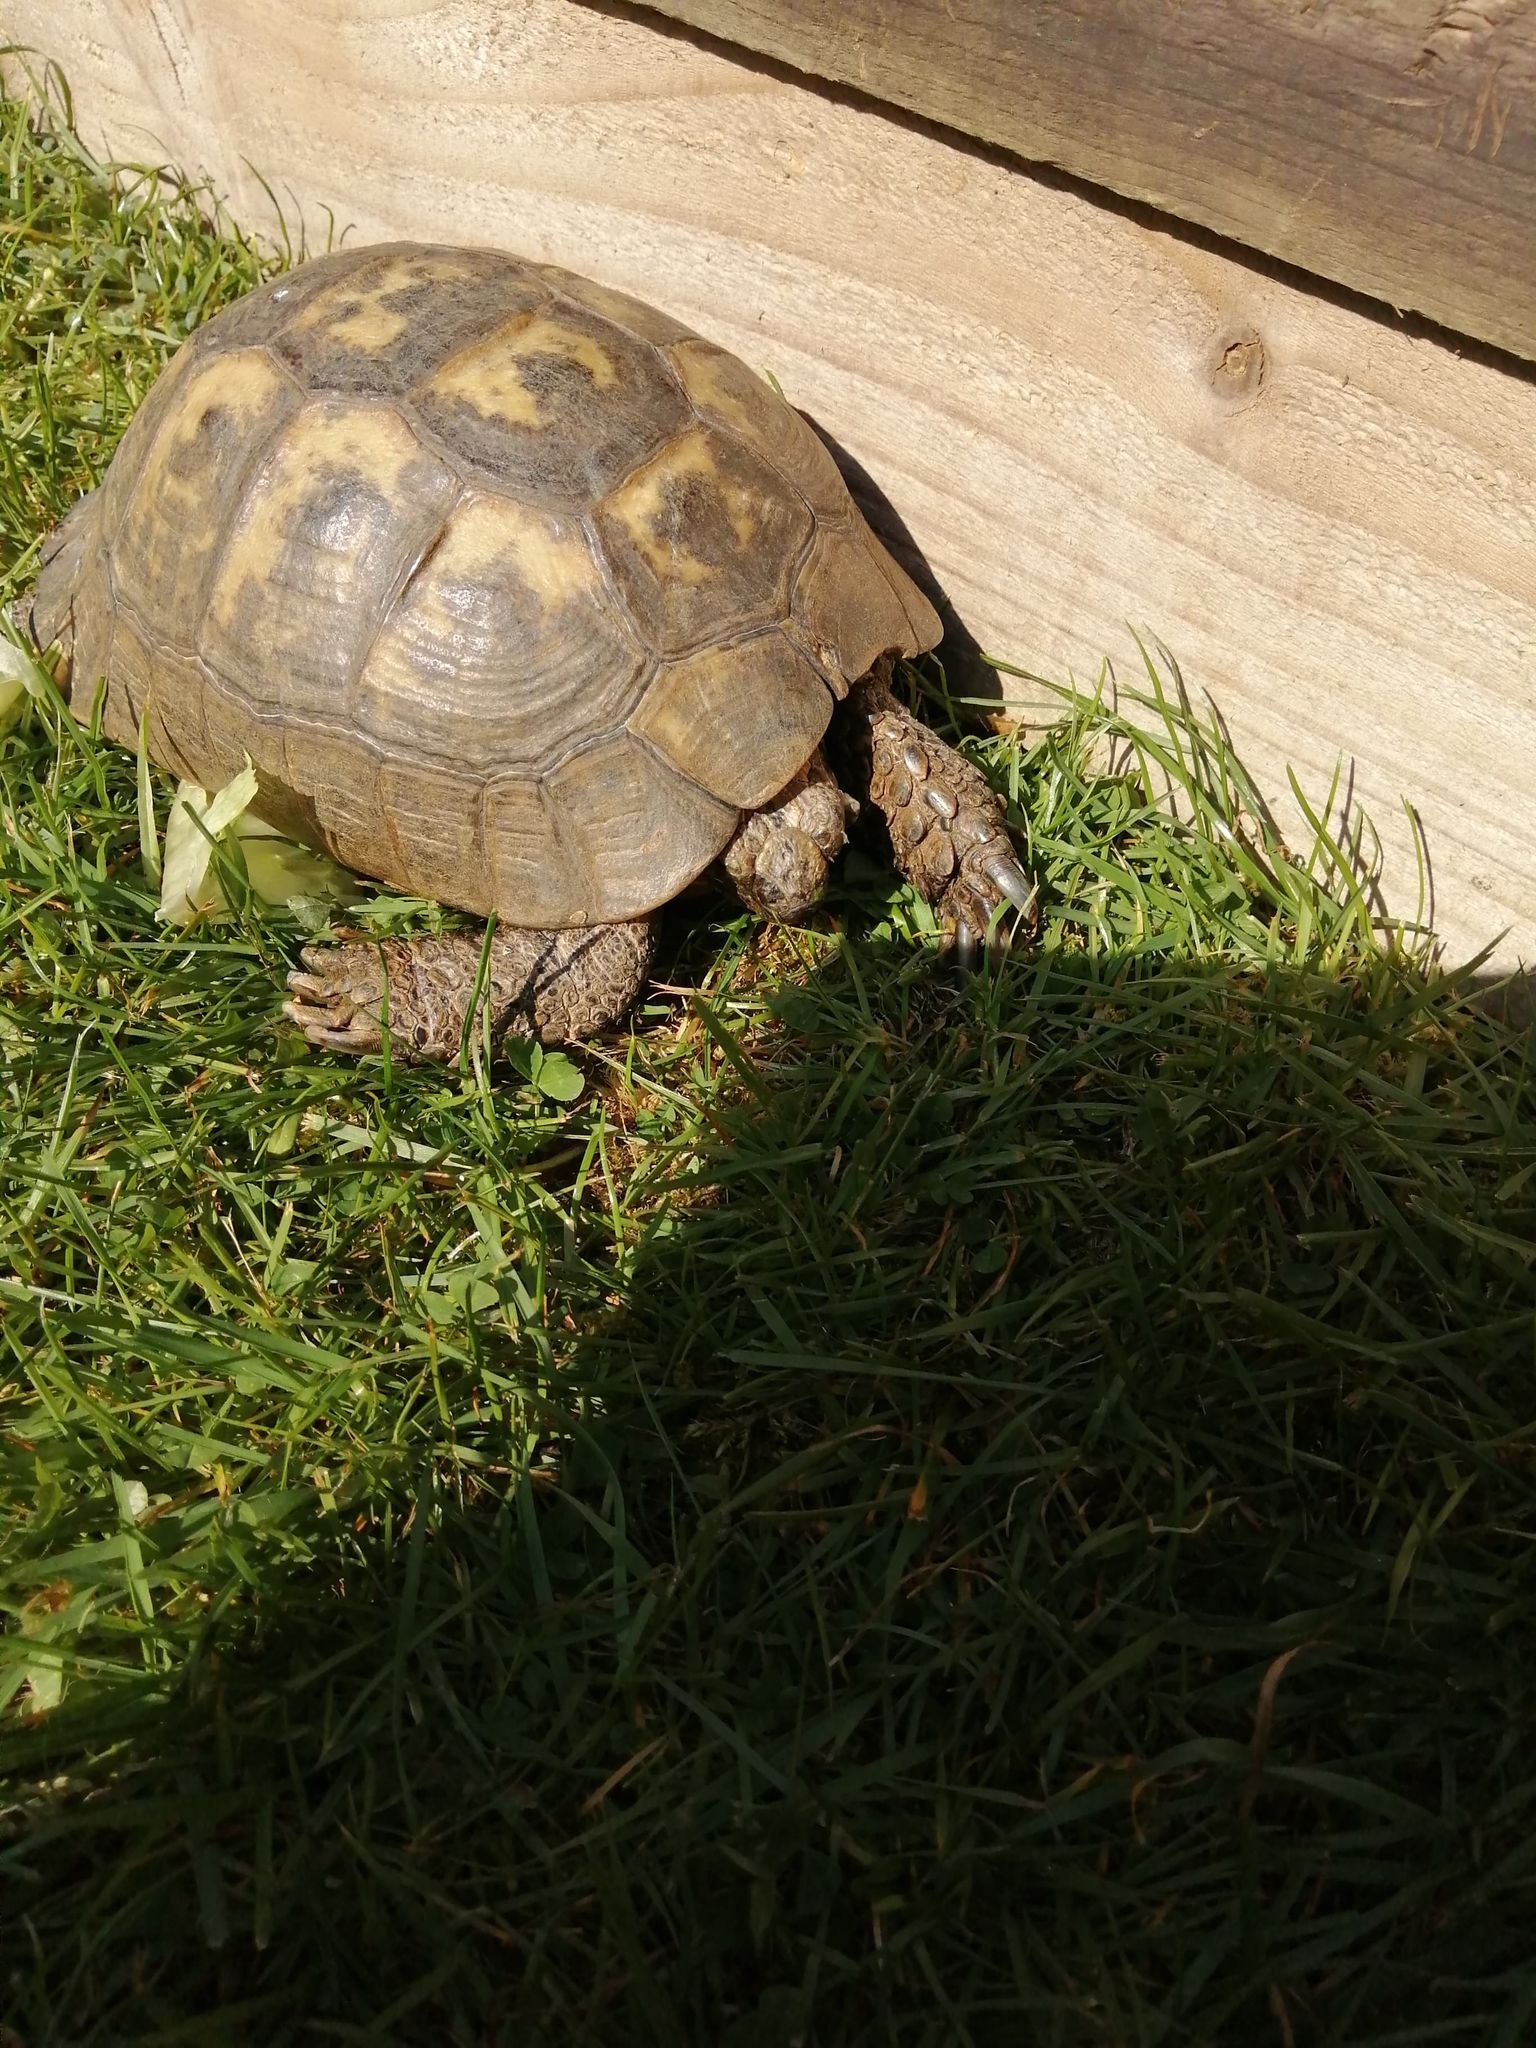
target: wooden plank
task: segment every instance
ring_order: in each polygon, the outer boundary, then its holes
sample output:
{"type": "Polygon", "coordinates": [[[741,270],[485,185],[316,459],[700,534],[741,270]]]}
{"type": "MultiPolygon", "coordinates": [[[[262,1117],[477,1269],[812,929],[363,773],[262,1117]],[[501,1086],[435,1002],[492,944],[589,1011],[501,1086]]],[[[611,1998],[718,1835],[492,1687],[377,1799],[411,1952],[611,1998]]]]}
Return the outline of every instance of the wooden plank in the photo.
{"type": "Polygon", "coordinates": [[[1090,203],[1085,198],[622,16],[545,0],[256,0],[10,0],[10,30],[66,62],[86,131],[124,151],[206,166],[253,225],[266,214],[254,164],[322,236],[327,203],[351,233],[486,240],[569,265],[652,299],[771,371],[876,485],[875,517],[912,562],[919,555],[975,639],[1038,673],[1092,680],[1105,654],[1134,675],[1129,619],[1175,649],[1192,689],[1213,699],[1269,789],[1283,798],[1287,761],[1321,798],[1341,750],[1389,845],[1388,902],[1412,912],[1416,870],[1399,798],[1415,802],[1431,845],[1439,924],[1458,953],[1513,927],[1501,958],[1536,956],[1536,385],[1090,203]]]}
{"type": "Polygon", "coordinates": [[[1037,162],[1052,164],[1342,284],[1527,357],[1536,357],[1536,0],[1065,0],[728,0],[651,0],[657,13],[892,103],[1037,162]]]}

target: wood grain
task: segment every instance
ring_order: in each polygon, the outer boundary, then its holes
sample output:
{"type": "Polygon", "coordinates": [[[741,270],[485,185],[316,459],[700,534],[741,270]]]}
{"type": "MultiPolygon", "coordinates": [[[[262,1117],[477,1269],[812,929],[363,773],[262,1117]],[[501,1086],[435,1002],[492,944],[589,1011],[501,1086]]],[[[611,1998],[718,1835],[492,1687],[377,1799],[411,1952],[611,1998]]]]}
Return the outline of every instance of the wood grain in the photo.
{"type": "Polygon", "coordinates": [[[1536,357],[1536,0],[1124,0],[837,0],[652,0],[655,12],[926,116],[1036,162],[1048,162],[1342,284],[1527,357],[1536,357]]]}
{"type": "Polygon", "coordinates": [[[913,543],[970,634],[1036,673],[1092,681],[1106,655],[1134,678],[1129,620],[1175,650],[1192,690],[1215,701],[1268,789],[1283,799],[1287,762],[1320,801],[1342,753],[1389,846],[1388,901],[1411,914],[1417,875],[1400,800],[1416,804],[1431,846],[1437,919],[1456,954],[1512,929],[1499,957],[1536,956],[1536,386],[993,162],[621,16],[553,0],[168,0],[9,0],[9,29],[67,64],[86,131],[123,152],[206,166],[251,224],[270,216],[253,164],[322,237],[327,204],[349,234],[479,239],[580,269],[652,300],[772,372],[884,494],[876,523],[913,543]]]}

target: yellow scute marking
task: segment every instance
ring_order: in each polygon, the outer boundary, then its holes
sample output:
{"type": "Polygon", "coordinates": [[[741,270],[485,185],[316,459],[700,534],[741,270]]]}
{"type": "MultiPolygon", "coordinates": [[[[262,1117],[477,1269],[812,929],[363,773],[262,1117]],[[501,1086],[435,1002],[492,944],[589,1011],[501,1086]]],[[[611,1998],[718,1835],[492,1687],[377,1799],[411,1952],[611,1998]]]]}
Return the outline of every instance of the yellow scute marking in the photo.
{"type": "Polygon", "coordinates": [[[731,524],[739,545],[744,549],[750,544],[758,528],[757,503],[754,494],[737,480],[728,478],[722,482],[721,495],[731,524]]]}
{"type": "Polygon", "coordinates": [[[396,499],[407,469],[423,452],[402,419],[388,410],[372,407],[329,411],[313,408],[302,415],[282,434],[251,488],[228,546],[210,607],[218,623],[230,624],[240,589],[247,576],[261,583],[273,577],[302,506],[337,470],[376,488],[388,500],[396,499]]]}
{"type": "Polygon", "coordinates": [[[199,475],[188,481],[173,474],[179,458],[196,442],[204,416],[216,407],[234,414],[242,429],[263,415],[284,380],[262,350],[240,350],[217,357],[187,381],[170,416],[155,439],[143,468],[136,496],[141,504],[153,504],[163,512],[169,499],[191,510],[205,497],[205,487],[199,475]]]}
{"type": "Polygon", "coordinates": [[[330,339],[365,353],[378,353],[389,347],[406,329],[409,323],[405,315],[377,303],[371,298],[352,312],[331,321],[326,331],[330,339]]]}
{"type": "Polygon", "coordinates": [[[329,339],[368,354],[381,352],[399,338],[409,324],[408,316],[382,303],[395,293],[425,282],[450,281],[472,275],[470,268],[448,257],[394,257],[372,281],[354,283],[344,279],[320,292],[294,319],[291,331],[297,335],[323,332],[329,339]]]}
{"type": "Polygon", "coordinates": [[[738,478],[721,473],[707,431],[697,427],[674,442],[608,500],[611,509],[628,531],[638,549],[660,580],[696,585],[716,574],[715,566],[700,559],[686,546],[686,532],[668,503],[668,487],[697,478],[711,487],[742,550],[748,547],[760,528],[760,507],[755,493],[738,478]]]}
{"type": "Polygon", "coordinates": [[[440,584],[459,578],[475,582],[493,578],[502,565],[509,562],[546,614],[562,608],[573,596],[598,594],[598,573],[579,527],[572,522],[552,519],[501,498],[470,497],[453,516],[432,561],[433,581],[440,584]]]}
{"type": "MultiPolygon", "coordinates": [[[[702,409],[715,412],[751,440],[761,440],[760,408],[746,402],[736,379],[750,375],[741,366],[728,364],[722,357],[696,344],[684,342],[667,351],[687,396],[702,409]]],[[[771,400],[772,392],[764,385],[761,398],[771,400]]]]}
{"type": "MultiPolygon", "coordinates": [[[[246,349],[217,356],[191,378],[182,396],[182,412],[197,411],[199,415],[213,405],[224,406],[247,420],[261,413],[284,380],[262,349],[246,349]]],[[[195,432],[196,420],[189,422],[195,432]]],[[[186,420],[179,431],[186,431],[186,420]]]]}
{"type": "Polygon", "coordinates": [[[120,568],[124,562],[140,594],[192,576],[194,565],[205,562],[219,534],[217,485],[224,480],[244,438],[270,416],[285,381],[262,351],[245,349],[218,356],[188,377],[150,446],[132,490],[115,545],[120,568]],[[203,441],[203,422],[213,411],[228,416],[216,441],[203,441]],[[206,459],[216,449],[218,462],[206,459]]]}
{"type": "Polygon", "coordinates": [[[696,477],[718,483],[718,468],[707,435],[699,428],[680,437],[608,500],[613,515],[622,523],[660,581],[697,585],[714,575],[714,566],[699,559],[688,549],[674,519],[669,518],[666,499],[667,485],[696,477]]]}
{"type": "Polygon", "coordinates": [[[534,358],[557,355],[579,365],[589,375],[596,390],[607,390],[619,381],[618,365],[598,339],[545,314],[521,315],[513,323],[452,357],[436,371],[428,388],[433,396],[444,400],[461,399],[485,418],[495,418],[536,429],[548,423],[546,413],[524,375],[524,367],[534,358]]]}

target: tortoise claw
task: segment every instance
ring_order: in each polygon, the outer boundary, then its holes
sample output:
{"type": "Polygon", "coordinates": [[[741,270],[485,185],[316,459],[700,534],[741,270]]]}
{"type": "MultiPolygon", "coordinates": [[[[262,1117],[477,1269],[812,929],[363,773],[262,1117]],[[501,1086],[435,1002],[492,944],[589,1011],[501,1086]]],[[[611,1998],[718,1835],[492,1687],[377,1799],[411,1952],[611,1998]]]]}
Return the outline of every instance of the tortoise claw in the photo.
{"type": "Polygon", "coordinates": [[[330,1025],[312,1013],[306,1015],[298,1005],[285,1005],[284,1015],[302,1029],[307,1041],[318,1048],[356,1054],[377,1050],[380,1043],[378,1028],[368,1019],[354,1019],[344,1026],[330,1025]]]}
{"type": "Polygon", "coordinates": [[[355,1053],[377,1050],[382,1040],[377,1019],[358,1009],[352,997],[344,990],[313,975],[295,969],[286,979],[293,997],[283,1005],[283,1016],[302,1031],[307,1041],[318,1048],[355,1053]]]}
{"type": "Polygon", "coordinates": [[[1022,914],[1031,918],[1036,906],[1037,890],[1018,863],[999,853],[982,862],[982,873],[1003,898],[1022,914]]]}
{"type": "Polygon", "coordinates": [[[1035,928],[1036,891],[1021,866],[1007,856],[997,852],[963,872],[941,898],[941,914],[952,941],[958,967],[968,974],[983,964],[998,965],[1007,957],[1021,928],[1027,937],[1035,928]]]}

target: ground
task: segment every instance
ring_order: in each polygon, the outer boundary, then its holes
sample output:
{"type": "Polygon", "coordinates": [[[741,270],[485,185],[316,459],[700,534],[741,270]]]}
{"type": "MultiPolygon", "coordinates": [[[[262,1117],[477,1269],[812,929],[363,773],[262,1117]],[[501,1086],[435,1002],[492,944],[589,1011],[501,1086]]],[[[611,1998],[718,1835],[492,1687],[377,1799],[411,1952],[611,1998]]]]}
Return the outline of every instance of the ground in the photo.
{"type": "MultiPolygon", "coordinates": [[[[1039,948],[966,985],[935,964],[917,901],[860,858],[807,929],[774,934],[709,896],[674,917],[636,1029],[576,1056],[416,1068],[319,1056],[277,1019],[298,926],[243,901],[231,921],[165,929],[141,858],[135,762],[43,704],[0,747],[7,966],[0,1002],[0,1603],[4,2036],[32,2047],[204,2041],[723,2043],[1525,2043],[1536,2029],[1536,1591],[1532,1400],[1536,1144],[1530,1037],[1371,921],[1323,842],[1288,854],[1227,747],[1148,677],[1044,738],[966,743],[1008,795],[1045,887],[1039,948]]],[[[0,596],[26,587],[40,532],[96,474],[166,351],[261,267],[173,184],[107,186],[57,122],[36,134],[9,102],[0,244],[0,596]]],[[[380,930],[430,924],[430,907],[380,899],[361,915],[380,930]]],[[[904,682],[951,722],[939,667],[904,682]]]]}

